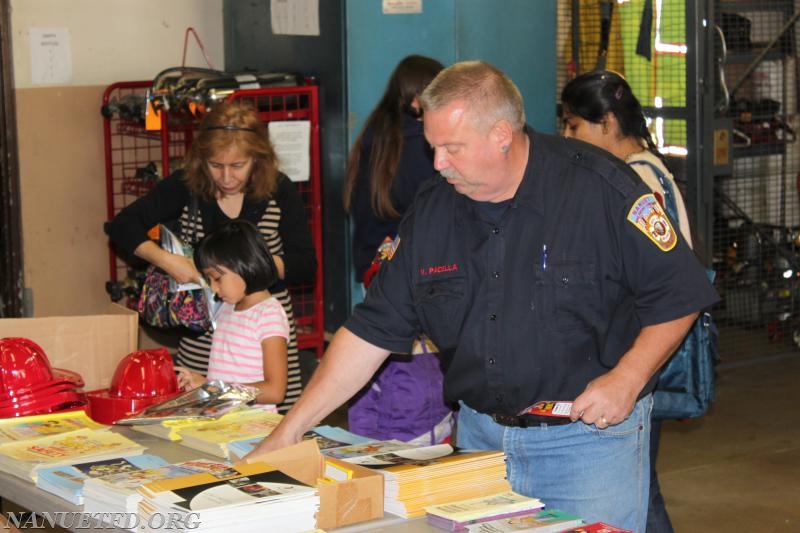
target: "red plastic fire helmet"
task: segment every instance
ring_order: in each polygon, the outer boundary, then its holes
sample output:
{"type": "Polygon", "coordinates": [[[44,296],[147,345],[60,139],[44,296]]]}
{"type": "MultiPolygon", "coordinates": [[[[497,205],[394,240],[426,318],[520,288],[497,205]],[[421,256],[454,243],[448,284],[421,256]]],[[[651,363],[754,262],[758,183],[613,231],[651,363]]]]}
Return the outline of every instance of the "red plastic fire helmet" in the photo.
{"type": "Polygon", "coordinates": [[[15,396],[15,392],[21,389],[29,389],[37,385],[53,381],[53,371],[49,361],[43,349],[37,344],[29,339],[20,337],[9,337],[0,339],[0,395],[4,398],[15,396]]]}
{"type": "Polygon", "coordinates": [[[8,337],[0,339],[0,418],[6,418],[56,412],[62,410],[82,407],[86,405],[85,397],[79,389],[83,386],[83,380],[77,373],[52,367],[47,356],[41,346],[29,339],[20,337],[8,337]]]}
{"type": "Polygon", "coordinates": [[[110,397],[135,399],[159,397],[172,394],[178,391],[178,385],[171,356],[167,350],[162,348],[147,350],[140,350],[132,352],[120,361],[111,382],[109,389],[110,397]]]}
{"type": "Polygon", "coordinates": [[[98,422],[110,424],[140,411],[151,405],[164,401],[179,393],[177,378],[174,372],[172,358],[167,350],[163,348],[134,351],[123,358],[118,364],[109,388],[87,393],[92,418],[98,422]]]}

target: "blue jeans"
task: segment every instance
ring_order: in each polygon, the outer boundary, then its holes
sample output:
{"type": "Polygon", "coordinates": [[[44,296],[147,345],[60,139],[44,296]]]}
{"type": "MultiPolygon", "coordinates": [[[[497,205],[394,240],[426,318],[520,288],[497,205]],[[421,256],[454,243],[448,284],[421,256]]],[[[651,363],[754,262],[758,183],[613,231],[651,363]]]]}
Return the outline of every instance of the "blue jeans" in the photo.
{"type": "Polygon", "coordinates": [[[639,533],[645,532],[647,512],[649,479],[649,438],[652,397],[648,395],[637,402],[629,418],[620,424],[601,430],[581,422],[563,425],[526,428],[507,427],[496,423],[489,415],[479,413],[462,403],[457,421],[456,444],[459,448],[503,450],[507,457],[507,476],[515,492],[541,499],[548,509],[559,509],[578,515],[588,523],[600,521],[639,533]]]}

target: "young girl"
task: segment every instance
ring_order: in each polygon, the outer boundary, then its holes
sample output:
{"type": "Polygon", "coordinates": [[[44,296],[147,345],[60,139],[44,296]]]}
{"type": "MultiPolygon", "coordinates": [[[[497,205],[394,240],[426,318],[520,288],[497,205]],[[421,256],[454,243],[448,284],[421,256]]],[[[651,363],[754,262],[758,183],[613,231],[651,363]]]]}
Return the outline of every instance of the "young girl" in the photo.
{"type": "Polygon", "coordinates": [[[254,225],[244,220],[232,220],[202,239],[193,257],[197,268],[208,281],[212,290],[224,302],[218,313],[212,340],[207,378],[184,367],[177,367],[179,384],[186,389],[196,388],[210,378],[232,383],[242,383],[256,387],[259,391],[255,401],[260,404],[277,404],[284,400],[288,380],[287,341],[289,334],[289,323],[282,305],[267,289],[278,280],[277,268],[265,242],[254,225]]]}

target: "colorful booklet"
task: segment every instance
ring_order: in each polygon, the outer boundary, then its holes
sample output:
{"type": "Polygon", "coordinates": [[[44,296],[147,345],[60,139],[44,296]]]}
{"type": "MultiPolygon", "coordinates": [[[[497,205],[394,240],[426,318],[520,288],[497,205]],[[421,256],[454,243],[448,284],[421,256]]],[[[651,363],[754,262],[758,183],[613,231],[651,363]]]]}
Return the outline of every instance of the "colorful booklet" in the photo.
{"type": "Polygon", "coordinates": [[[8,443],[0,446],[0,469],[23,479],[36,481],[39,469],[43,468],[138,455],[144,453],[145,447],[115,432],[104,430],[83,428],[79,430],[33,440],[8,443]]]}
{"type": "Polygon", "coordinates": [[[105,429],[110,427],[93,421],[84,411],[70,411],[64,412],[5,419],[0,420],[0,445],[13,442],[27,441],[83,429],[105,429]]]}
{"type": "Polygon", "coordinates": [[[160,457],[148,454],[126,457],[51,467],[39,469],[36,486],[41,489],[56,495],[76,505],[84,505],[83,492],[85,481],[91,478],[97,478],[115,474],[137,472],[146,469],[154,468],[168,465],[169,463],[160,457]]]}
{"type": "Polygon", "coordinates": [[[443,504],[429,506],[425,508],[427,521],[432,525],[450,531],[458,531],[466,529],[467,525],[496,519],[533,513],[542,509],[544,505],[539,499],[526,496],[510,491],[506,491],[481,497],[455,501],[443,504]]]}
{"type": "MultiPolygon", "coordinates": [[[[324,455],[326,449],[336,448],[352,444],[360,444],[370,442],[373,440],[356,434],[341,428],[333,426],[324,425],[315,427],[313,430],[307,432],[302,436],[305,440],[316,438],[318,447],[324,455]]],[[[263,437],[253,437],[239,440],[228,443],[228,450],[230,459],[237,460],[242,458],[253,450],[263,439],[263,437]]]]}
{"type": "Polygon", "coordinates": [[[601,522],[596,522],[590,524],[579,526],[572,529],[564,530],[563,533],[634,533],[630,530],[623,529],[601,522]]]}
{"type": "Polygon", "coordinates": [[[564,418],[569,417],[572,409],[572,402],[564,401],[539,401],[525,408],[516,414],[520,416],[528,414],[542,416],[546,416],[564,418]]]}
{"type": "MultiPolygon", "coordinates": [[[[213,422],[213,420],[198,420],[190,419],[188,420],[168,420],[153,424],[141,424],[129,426],[135,431],[155,436],[170,441],[176,442],[181,440],[180,431],[185,428],[192,426],[197,426],[213,422]]],[[[236,410],[223,416],[220,420],[226,416],[232,415],[236,410]]]]}
{"type": "Polygon", "coordinates": [[[428,446],[422,446],[397,440],[385,440],[383,441],[371,441],[366,443],[341,446],[324,450],[324,455],[363,466],[373,467],[388,466],[425,461],[453,454],[453,448],[448,444],[443,444],[428,446]]]}
{"type": "Polygon", "coordinates": [[[579,517],[557,509],[547,509],[514,517],[508,517],[467,525],[466,529],[471,533],[505,533],[509,532],[522,533],[551,533],[562,532],[568,529],[582,524],[583,520],[579,517]]]}

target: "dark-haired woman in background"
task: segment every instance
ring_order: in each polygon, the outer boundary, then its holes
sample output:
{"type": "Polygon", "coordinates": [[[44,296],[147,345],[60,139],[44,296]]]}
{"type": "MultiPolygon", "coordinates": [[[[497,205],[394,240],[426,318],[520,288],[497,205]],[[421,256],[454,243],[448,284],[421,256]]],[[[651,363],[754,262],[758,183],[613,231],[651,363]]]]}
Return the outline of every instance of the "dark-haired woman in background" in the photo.
{"type": "MultiPolygon", "coordinates": [[[[344,205],[353,222],[353,259],[356,278],[366,286],[380,264],[373,262],[379,247],[396,236],[400,219],[411,204],[420,185],[435,174],[431,151],[424,137],[418,97],[433,78],[444,68],[436,59],[411,54],[400,61],[391,74],[382,97],[367,119],[349,154],[344,192],[344,205]]],[[[451,433],[452,419],[451,409],[444,403],[440,362],[433,345],[422,337],[412,348],[413,355],[395,354],[388,359],[365,389],[355,396],[348,409],[349,429],[356,433],[378,439],[397,439],[432,444],[447,439],[451,433]]]]}
{"type": "MultiPolygon", "coordinates": [[[[561,99],[565,136],[579,139],[602,148],[628,163],[654,192],[655,196],[671,217],[677,216],[677,222],[682,235],[691,248],[692,240],[686,209],[681,193],[651,137],[641,105],[623,77],[612,71],[593,71],[578,76],[567,83],[562,92],[561,99]],[[671,213],[670,205],[675,207],[675,213],[671,213]]],[[[662,424],[661,419],[653,418],[650,439],[650,493],[646,533],[669,533],[673,530],[660,489],[655,467],[662,424]]]]}

